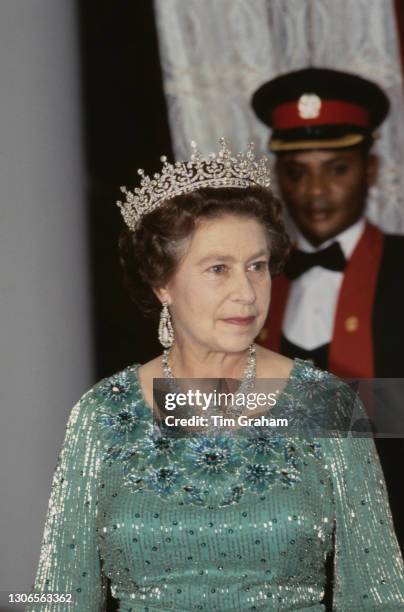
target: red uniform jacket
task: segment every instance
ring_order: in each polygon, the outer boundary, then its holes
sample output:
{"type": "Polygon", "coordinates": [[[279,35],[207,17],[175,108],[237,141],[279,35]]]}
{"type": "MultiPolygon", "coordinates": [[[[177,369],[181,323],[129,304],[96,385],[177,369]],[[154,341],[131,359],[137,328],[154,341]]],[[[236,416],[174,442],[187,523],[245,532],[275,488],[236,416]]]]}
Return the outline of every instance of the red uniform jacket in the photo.
{"type": "MultiPolygon", "coordinates": [[[[328,354],[328,370],[342,377],[351,378],[404,378],[404,237],[384,234],[374,226],[367,222],[364,232],[347,264],[338,298],[332,338],[328,354]]],[[[404,453],[403,438],[375,438],[386,479],[390,502],[399,541],[404,554],[404,497],[402,493],[402,465],[404,453]]],[[[283,275],[273,278],[270,309],[267,321],[257,341],[270,349],[279,352],[283,318],[291,282],[283,275]]],[[[366,406],[372,419],[373,401],[371,396],[366,406]]]]}
{"type": "MultiPolygon", "coordinates": [[[[383,250],[384,234],[373,225],[367,223],[364,232],[347,264],[338,298],[332,338],[329,350],[328,370],[341,377],[368,378],[375,376],[375,368],[373,332],[373,309],[383,250]]],[[[279,353],[283,318],[290,288],[290,282],[283,274],[273,279],[270,310],[266,324],[258,339],[259,343],[279,353]]]]}

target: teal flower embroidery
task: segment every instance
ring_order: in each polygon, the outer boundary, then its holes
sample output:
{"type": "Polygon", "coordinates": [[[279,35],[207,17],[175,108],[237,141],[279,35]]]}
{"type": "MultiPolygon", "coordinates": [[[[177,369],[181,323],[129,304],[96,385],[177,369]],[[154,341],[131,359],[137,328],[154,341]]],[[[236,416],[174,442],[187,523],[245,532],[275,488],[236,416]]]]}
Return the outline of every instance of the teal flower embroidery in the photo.
{"type": "MultiPolygon", "coordinates": [[[[307,439],[310,439],[325,431],[327,414],[320,399],[315,401],[308,397],[290,398],[287,402],[284,395],[282,410],[282,417],[288,420],[288,425],[289,431],[293,432],[293,436],[303,437],[307,439]]],[[[318,394],[321,391],[317,390],[318,394]]]]}
{"type": "Polygon", "coordinates": [[[272,458],[283,451],[284,451],[286,445],[286,441],[285,437],[277,433],[273,428],[267,427],[252,427],[247,430],[241,442],[244,448],[245,453],[255,459],[261,460],[268,458],[272,458]]]}
{"type": "Polygon", "coordinates": [[[110,377],[100,384],[97,389],[97,393],[100,397],[112,402],[112,403],[117,404],[122,403],[128,400],[133,390],[133,380],[129,373],[125,370],[110,377]]]}
{"type": "Polygon", "coordinates": [[[279,479],[282,484],[286,487],[293,486],[295,483],[300,482],[301,479],[298,471],[292,467],[288,468],[280,469],[279,479]]]}
{"type": "Polygon", "coordinates": [[[136,448],[125,448],[118,444],[107,449],[107,454],[105,459],[111,459],[120,461],[125,462],[126,466],[133,458],[137,456],[137,452],[136,448]]]}
{"type": "Polygon", "coordinates": [[[147,484],[160,495],[166,496],[172,493],[178,492],[183,480],[181,472],[175,467],[166,467],[168,466],[155,469],[151,468],[147,471],[144,477],[144,482],[147,484]]]}
{"type": "Polygon", "coordinates": [[[102,428],[113,431],[120,438],[134,429],[138,423],[139,417],[135,410],[124,408],[116,413],[109,413],[101,412],[99,421],[102,428]]]}
{"type": "Polygon", "coordinates": [[[182,487],[182,491],[185,502],[197,505],[207,505],[207,498],[209,494],[209,489],[203,489],[199,488],[194,485],[188,483],[182,487]]]}
{"type": "Polygon", "coordinates": [[[276,466],[269,466],[256,463],[252,464],[248,464],[245,470],[244,477],[248,488],[256,492],[261,492],[275,483],[278,477],[278,470],[276,466]]]}
{"type": "Polygon", "coordinates": [[[244,487],[240,484],[236,484],[229,487],[224,490],[223,499],[222,505],[225,506],[237,503],[239,502],[244,492],[244,487]]]}
{"type": "MultiPolygon", "coordinates": [[[[321,459],[321,445],[311,439],[303,441],[294,436],[280,434],[272,427],[251,427],[238,432],[208,433],[197,433],[178,437],[161,424],[154,423],[149,409],[145,406],[135,379],[131,379],[129,372],[125,371],[103,382],[96,392],[103,400],[98,410],[97,419],[104,438],[105,460],[121,462],[123,475],[126,483],[134,492],[144,490],[166,498],[175,497],[180,504],[191,504],[196,506],[223,507],[239,503],[246,492],[260,495],[275,486],[292,487],[301,480],[301,470],[307,461],[317,461],[321,459]]],[[[296,422],[307,417],[307,402],[298,400],[300,411],[296,422]]],[[[285,416],[287,406],[278,404],[276,408],[285,416]]],[[[289,398],[284,394],[286,402],[289,398]]]]}
{"type": "Polygon", "coordinates": [[[289,441],[289,442],[285,444],[284,451],[284,456],[287,468],[292,468],[296,470],[300,470],[301,462],[300,455],[296,444],[289,441]]]}
{"type": "Polygon", "coordinates": [[[222,478],[227,474],[232,473],[240,465],[240,456],[234,441],[229,437],[222,435],[209,437],[205,436],[189,440],[184,455],[185,465],[189,468],[190,472],[197,480],[204,481],[207,479],[214,481],[222,478]]]}
{"type": "Polygon", "coordinates": [[[99,412],[97,418],[100,428],[104,435],[106,448],[116,456],[120,446],[126,443],[142,422],[141,413],[136,404],[113,410],[109,410],[103,407],[99,412]]]}
{"type": "Polygon", "coordinates": [[[308,445],[308,449],[309,453],[315,457],[317,459],[321,459],[322,455],[322,447],[320,443],[314,442],[309,444],[308,445]]]}
{"type": "Polygon", "coordinates": [[[170,435],[163,430],[156,426],[152,426],[150,433],[142,438],[139,442],[138,448],[140,453],[144,455],[153,467],[158,467],[172,462],[182,443],[182,440],[170,435]]]}

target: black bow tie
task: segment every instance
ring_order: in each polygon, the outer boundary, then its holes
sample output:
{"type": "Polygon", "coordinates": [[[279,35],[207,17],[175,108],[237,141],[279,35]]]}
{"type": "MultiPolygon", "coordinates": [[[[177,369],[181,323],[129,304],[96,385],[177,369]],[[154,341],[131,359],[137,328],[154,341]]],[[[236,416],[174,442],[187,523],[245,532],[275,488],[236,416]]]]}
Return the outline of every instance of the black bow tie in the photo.
{"type": "Polygon", "coordinates": [[[285,274],[290,280],[294,280],[311,268],[315,266],[320,266],[335,271],[343,271],[346,265],[346,260],[342,250],[338,242],[334,242],[329,246],[322,250],[311,253],[305,252],[298,250],[293,251],[285,267],[285,274]]]}

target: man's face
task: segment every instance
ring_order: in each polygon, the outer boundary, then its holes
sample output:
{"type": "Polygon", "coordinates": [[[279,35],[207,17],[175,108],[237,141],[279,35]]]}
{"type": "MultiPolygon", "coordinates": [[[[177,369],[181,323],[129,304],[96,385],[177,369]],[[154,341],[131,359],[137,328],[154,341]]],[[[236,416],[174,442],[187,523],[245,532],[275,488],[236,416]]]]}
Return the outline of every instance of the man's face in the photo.
{"type": "Polygon", "coordinates": [[[278,156],[276,166],[279,184],[282,196],[293,220],[306,239],[316,246],[332,238],[355,223],[363,215],[368,188],[374,183],[377,167],[377,159],[374,155],[365,156],[359,148],[342,150],[314,150],[283,153],[278,156]]]}

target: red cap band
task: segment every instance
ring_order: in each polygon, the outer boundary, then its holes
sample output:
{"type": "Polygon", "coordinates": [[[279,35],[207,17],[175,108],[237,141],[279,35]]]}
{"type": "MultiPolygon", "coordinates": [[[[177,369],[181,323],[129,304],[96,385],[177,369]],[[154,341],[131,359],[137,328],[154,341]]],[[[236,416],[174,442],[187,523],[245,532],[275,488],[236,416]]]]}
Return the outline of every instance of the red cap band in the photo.
{"type": "Polygon", "coordinates": [[[364,108],[356,104],[338,100],[321,100],[316,94],[306,94],[297,101],[282,104],[273,110],[272,115],[272,129],[288,129],[302,127],[310,125],[333,125],[348,124],[366,128],[370,126],[370,116],[368,111],[364,108]]]}

